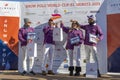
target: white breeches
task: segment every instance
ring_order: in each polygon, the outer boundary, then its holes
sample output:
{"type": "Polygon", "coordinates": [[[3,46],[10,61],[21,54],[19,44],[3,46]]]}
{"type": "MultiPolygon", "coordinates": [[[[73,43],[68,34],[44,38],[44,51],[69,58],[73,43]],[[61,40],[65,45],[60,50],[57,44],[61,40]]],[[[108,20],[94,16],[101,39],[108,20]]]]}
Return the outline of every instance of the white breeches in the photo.
{"type": "Polygon", "coordinates": [[[53,63],[53,59],[54,55],[55,45],[51,44],[45,44],[44,47],[45,50],[44,51],[42,65],[42,70],[45,71],[46,71],[46,67],[47,61],[48,61],[48,70],[52,70],[53,63]],[[49,59],[50,60],[48,60],[48,59],[49,59]]]}
{"type": "Polygon", "coordinates": [[[20,46],[20,52],[18,56],[18,68],[19,72],[21,72],[25,71],[30,72],[33,68],[34,61],[34,57],[28,57],[27,54],[27,47],[26,46],[22,46],[21,48],[20,46]]]}
{"type": "Polygon", "coordinates": [[[86,60],[88,62],[90,62],[90,55],[91,57],[97,64],[98,65],[97,50],[97,48],[98,47],[94,46],[85,45],[86,60]]]}
{"type": "Polygon", "coordinates": [[[74,50],[72,50],[68,49],[69,61],[69,66],[74,66],[73,63],[73,58],[75,58],[77,68],[78,67],[80,67],[80,47],[82,46],[74,46],[74,50]]]}

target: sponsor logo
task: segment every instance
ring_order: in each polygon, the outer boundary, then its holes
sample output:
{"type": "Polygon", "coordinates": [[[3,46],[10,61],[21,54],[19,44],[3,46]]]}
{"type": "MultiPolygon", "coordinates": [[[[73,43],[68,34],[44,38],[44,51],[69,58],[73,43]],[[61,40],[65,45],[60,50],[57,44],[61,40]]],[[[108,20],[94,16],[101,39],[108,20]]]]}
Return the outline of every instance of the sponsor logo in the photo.
{"type": "Polygon", "coordinates": [[[67,63],[69,61],[66,59],[64,59],[64,63],[67,63]]]}
{"type": "Polygon", "coordinates": [[[56,9],[55,9],[53,14],[50,16],[52,16],[51,19],[54,20],[61,18],[61,14],[58,13],[60,12],[56,9]]]}
{"type": "MultiPolygon", "coordinates": [[[[57,54],[55,56],[56,59],[60,59],[61,57],[61,55],[57,54]]],[[[58,53],[58,52],[57,51],[57,53],[58,53]]]]}
{"type": "Polygon", "coordinates": [[[111,3],[110,6],[113,7],[120,7],[120,2],[116,2],[118,3],[111,3]]]}
{"type": "Polygon", "coordinates": [[[7,2],[5,5],[6,6],[8,6],[7,2]]]}
{"type": "Polygon", "coordinates": [[[114,2],[115,3],[110,3],[110,7],[115,10],[116,8],[116,10],[120,10],[120,2],[117,1],[116,3],[114,2]]]}
{"type": "Polygon", "coordinates": [[[1,12],[0,13],[3,14],[11,14],[15,13],[18,9],[18,7],[14,4],[3,3],[5,4],[1,5],[0,6],[0,10],[1,12]]]}
{"type": "Polygon", "coordinates": [[[54,12],[54,14],[58,14],[59,13],[58,9],[55,9],[54,12]]]}
{"type": "Polygon", "coordinates": [[[16,7],[15,6],[11,6],[10,4],[10,7],[8,3],[5,3],[4,6],[0,6],[1,11],[2,9],[7,10],[16,10],[16,7]]]}
{"type": "Polygon", "coordinates": [[[89,12],[87,11],[75,11],[75,13],[82,14],[87,14],[89,12]]]}
{"type": "Polygon", "coordinates": [[[90,11],[90,13],[100,13],[100,11],[90,11]]]}
{"type": "MultiPolygon", "coordinates": [[[[61,51],[61,49],[56,49],[57,51],[61,51]]],[[[58,35],[58,33],[55,34],[58,35]]]]}
{"type": "Polygon", "coordinates": [[[62,60],[58,59],[55,59],[54,62],[60,62],[62,60]]]}
{"type": "Polygon", "coordinates": [[[90,71],[94,72],[94,70],[95,69],[91,68],[90,71]]]}
{"type": "Polygon", "coordinates": [[[57,64],[55,65],[54,63],[53,68],[58,68],[60,66],[57,64]]]}
{"type": "Polygon", "coordinates": [[[24,14],[29,15],[35,15],[37,13],[33,13],[27,12],[24,14]]]}
{"type": "Polygon", "coordinates": [[[68,64],[64,64],[64,68],[68,68],[68,64]]]}
{"type": "Polygon", "coordinates": [[[70,15],[74,13],[71,11],[64,10],[64,14],[66,15],[70,15]]]}
{"type": "Polygon", "coordinates": [[[46,11],[41,11],[41,13],[37,13],[38,16],[48,16],[52,14],[50,13],[49,13],[46,11]]]}

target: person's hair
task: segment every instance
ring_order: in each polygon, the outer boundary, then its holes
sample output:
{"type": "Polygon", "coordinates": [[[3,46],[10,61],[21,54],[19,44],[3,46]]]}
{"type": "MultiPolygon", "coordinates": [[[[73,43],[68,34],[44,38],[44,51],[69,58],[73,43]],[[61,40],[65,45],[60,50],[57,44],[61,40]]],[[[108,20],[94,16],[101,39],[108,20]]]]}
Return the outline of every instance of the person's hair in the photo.
{"type": "Polygon", "coordinates": [[[49,21],[53,21],[50,17],[49,21]]]}
{"type": "Polygon", "coordinates": [[[79,27],[79,23],[76,21],[74,21],[73,23],[72,21],[71,28],[73,28],[73,25],[76,24],[77,26],[78,27],[79,27]]]}

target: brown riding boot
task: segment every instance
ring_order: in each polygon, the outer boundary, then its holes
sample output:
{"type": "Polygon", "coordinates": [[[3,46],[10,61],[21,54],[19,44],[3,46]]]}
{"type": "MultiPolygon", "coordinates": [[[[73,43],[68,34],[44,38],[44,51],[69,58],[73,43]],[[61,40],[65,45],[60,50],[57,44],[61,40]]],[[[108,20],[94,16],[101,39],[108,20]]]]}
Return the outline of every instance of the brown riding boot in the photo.
{"type": "Polygon", "coordinates": [[[52,70],[48,70],[48,74],[55,75],[55,74],[52,70]]]}

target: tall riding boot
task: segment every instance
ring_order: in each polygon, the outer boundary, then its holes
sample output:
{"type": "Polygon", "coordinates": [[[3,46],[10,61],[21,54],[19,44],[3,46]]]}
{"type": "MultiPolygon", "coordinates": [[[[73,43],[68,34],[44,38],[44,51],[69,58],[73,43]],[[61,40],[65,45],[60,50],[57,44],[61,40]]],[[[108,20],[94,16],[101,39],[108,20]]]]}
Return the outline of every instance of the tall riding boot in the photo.
{"type": "Polygon", "coordinates": [[[75,71],[76,71],[74,75],[76,76],[80,76],[81,68],[82,67],[76,67],[75,71]]]}
{"type": "Polygon", "coordinates": [[[70,76],[74,76],[73,75],[74,66],[70,66],[69,69],[70,73],[69,74],[70,76]]]}
{"type": "Polygon", "coordinates": [[[99,69],[97,70],[98,76],[99,77],[101,77],[101,75],[99,71],[99,69]]]}

